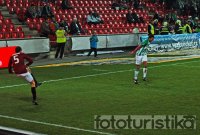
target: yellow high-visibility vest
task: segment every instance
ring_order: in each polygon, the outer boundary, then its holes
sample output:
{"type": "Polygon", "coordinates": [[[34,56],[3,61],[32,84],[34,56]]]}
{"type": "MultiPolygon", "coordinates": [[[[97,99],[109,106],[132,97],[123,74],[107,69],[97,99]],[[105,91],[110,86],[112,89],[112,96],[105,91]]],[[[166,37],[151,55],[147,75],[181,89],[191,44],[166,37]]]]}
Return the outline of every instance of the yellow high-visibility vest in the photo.
{"type": "Polygon", "coordinates": [[[154,26],[151,24],[149,24],[151,28],[151,34],[155,35],[153,34],[155,34],[154,26]]]}
{"type": "Polygon", "coordinates": [[[187,26],[189,29],[189,33],[192,33],[192,30],[189,24],[186,24],[184,27],[184,33],[188,33],[187,30],[187,26]]]}
{"type": "Polygon", "coordinates": [[[57,30],[56,33],[57,40],[55,41],[58,43],[65,43],[66,42],[65,31],[63,30],[57,30]]]}

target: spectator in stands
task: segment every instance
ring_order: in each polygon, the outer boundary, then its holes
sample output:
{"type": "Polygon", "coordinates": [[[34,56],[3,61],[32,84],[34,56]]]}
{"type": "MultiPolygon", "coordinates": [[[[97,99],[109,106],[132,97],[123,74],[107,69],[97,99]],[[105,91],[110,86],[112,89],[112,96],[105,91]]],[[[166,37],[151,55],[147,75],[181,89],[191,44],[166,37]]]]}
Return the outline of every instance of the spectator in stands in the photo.
{"type": "Polygon", "coordinates": [[[138,9],[140,5],[140,0],[134,0],[133,7],[134,5],[134,9],[138,9]]]}
{"type": "Polygon", "coordinates": [[[112,4],[111,8],[115,10],[119,10],[121,6],[120,3],[122,2],[119,0],[114,0],[112,4]]]}
{"type": "Polygon", "coordinates": [[[138,19],[138,22],[141,23],[145,23],[144,18],[143,17],[136,14],[138,19]]]}
{"type": "Polygon", "coordinates": [[[31,4],[31,5],[27,10],[25,14],[26,18],[35,18],[39,15],[37,15],[37,10],[35,5],[33,4],[31,4]]]}
{"type": "Polygon", "coordinates": [[[191,24],[191,20],[189,20],[185,23],[184,28],[184,33],[192,33],[192,29],[190,25],[191,24]]]}
{"type": "Polygon", "coordinates": [[[123,4],[121,0],[114,0],[111,6],[111,8],[115,10],[119,10],[128,9],[128,7],[127,6],[123,4]]]}
{"type": "Polygon", "coordinates": [[[131,10],[128,10],[128,13],[126,15],[126,19],[128,23],[134,23],[135,21],[132,15],[131,10]]]}
{"type": "Polygon", "coordinates": [[[200,33],[200,22],[194,30],[195,33],[200,33]]]}
{"type": "Polygon", "coordinates": [[[73,9],[73,8],[70,4],[68,0],[62,0],[61,7],[63,10],[68,9],[73,9]]]}
{"type": "Polygon", "coordinates": [[[65,19],[61,21],[59,25],[63,27],[65,28],[63,29],[67,32],[65,33],[69,33],[69,27],[67,21],[68,23],[67,18],[65,18],[65,19]]]}
{"type": "Polygon", "coordinates": [[[66,42],[66,35],[67,35],[64,29],[64,27],[60,26],[59,27],[59,28],[56,32],[56,36],[57,40],[56,38],[57,46],[57,50],[55,56],[56,59],[60,53],[60,59],[62,59],[64,54],[64,50],[66,42]]]}
{"type": "Polygon", "coordinates": [[[160,17],[159,16],[158,12],[155,12],[153,17],[154,21],[155,19],[159,20],[160,17]]]}
{"type": "Polygon", "coordinates": [[[43,6],[41,16],[45,18],[49,18],[47,17],[51,18],[54,17],[54,16],[49,5],[49,3],[45,3],[44,8],[43,6]]]}
{"type": "Polygon", "coordinates": [[[193,17],[197,15],[197,13],[193,3],[191,2],[193,1],[190,1],[189,6],[190,15],[193,17]]]}
{"type": "Polygon", "coordinates": [[[194,19],[194,24],[193,29],[197,29],[196,28],[199,24],[199,19],[200,18],[196,17],[194,19]]]}
{"type": "Polygon", "coordinates": [[[128,23],[138,23],[139,21],[138,15],[134,12],[132,14],[132,12],[130,9],[126,15],[126,19],[128,23]]]}
{"type": "Polygon", "coordinates": [[[153,21],[154,31],[155,33],[153,34],[158,35],[160,34],[160,30],[158,26],[158,19],[156,19],[153,21]]]}
{"type": "Polygon", "coordinates": [[[77,19],[78,18],[74,18],[70,25],[70,34],[75,35],[81,35],[79,34],[84,33],[77,19]]]}
{"type": "Polygon", "coordinates": [[[40,36],[43,37],[48,37],[48,36],[50,33],[49,22],[47,18],[41,25],[41,31],[40,36]]]}
{"type": "Polygon", "coordinates": [[[170,22],[175,24],[177,20],[177,18],[178,12],[176,11],[175,11],[170,14],[171,18],[170,16],[170,22]]]}
{"type": "Polygon", "coordinates": [[[182,34],[183,32],[183,27],[181,23],[181,20],[177,20],[175,24],[175,28],[174,31],[175,29],[175,34],[182,34]]]}
{"type": "Polygon", "coordinates": [[[167,9],[170,10],[172,9],[172,7],[174,0],[165,0],[166,6],[167,9]]]}
{"type": "Polygon", "coordinates": [[[37,17],[40,18],[41,17],[41,13],[42,11],[40,6],[37,6],[36,9],[37,17]]]}
{"type": "Polygon", "coordinates": [[[105,23],[103,21],[100,17],[100,16],[94,8],[94,12],[92,14],[98,22],[99,23],[105,23]]]}
{"type": "Polygon", "coordinates": [[[188,22],[191,28],[192,30],[194,26],[194,21],[192,16],[188,16],[188,21],[190,22],[188,22]]]}
{"type": "Polygon", "coordinates": [[[50,31],[50,33],[54,35],[55,33],[59,28],[59,24],[54,17],[53,19],[52,17],[52,20],[49,25],[50,31]]]}
{"type": "Polygon", "coordinates": [[[96,18],[95,16],[94,18],[92,11],[89,11],[89,14],[87,16],[87,20],[86,20],[89,25],[94,24],[99,24],[100,23],[96,18]]]}
{"type": "Polygon", "coordinates": [[[169,30],[170,34],[175,34],[175,29],[174,31],[175,27],[174,22],[172,25],[172,22],[169,22],[169,30]]]}
{"type": "Polygon", "coordinates": [[[92,30],[92,36],[90,38],[90,50],[87,56],[90,56],[93,51],[94,51],[94,57],[97,57],[97,46],[98,38],[96,34],[96,31],[92,30]]]}
{"type": "Polygon", "coordinates": [[[49,1],[47,0],[43,0],[41,1],[47,3],[49,1]]]}
{"type": "Polygon", "coordinates": [[[148,25],[148,35],[154,35],[155,34],[154,21],[155,20],[151,20],[149,24],[148,25]]]}
{"type": "Polygon", "coordinates": [[[169,31],[168,22],[166,21],[164,21],[163,24],[160,29],[160,34],[163,35],[168,35],[170,30],[169,31]]]}
{"type": "Polygon", "coordinates": [[[50,0],[48,1],[55,4],[56,2],[56,0],[50,0]]]}

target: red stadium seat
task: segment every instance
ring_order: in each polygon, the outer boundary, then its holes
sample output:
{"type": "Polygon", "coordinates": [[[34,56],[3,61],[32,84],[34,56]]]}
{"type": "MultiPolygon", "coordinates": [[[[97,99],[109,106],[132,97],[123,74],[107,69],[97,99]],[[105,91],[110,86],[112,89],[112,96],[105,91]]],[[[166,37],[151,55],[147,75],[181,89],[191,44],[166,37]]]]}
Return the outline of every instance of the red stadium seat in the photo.
{"type": "Polygon", "coordinates": [[[8,32],[4,34],[5,38],[6,39],[7,39],[11,38],[11,34],[8,32]]]}
{"type": "Polygon", "coordinates": [[[11,35],[12,38],[17,38],[18,36],[17,32],[12,32],[11,35]]]}
{"type": "Polygon", "coordinates": [[[32,20],[31,18],[27,18],[26,23],[28,24],[33,21],[32,20]]]}
{"type": "Polygon", "coordinates": [[[18,35],[19,38],[24,38],[25,37],[24,32],[19,32],[18,35]]]}
{"type": "Polygon", "coordinates": [[[0,33],[0,39],[4,39],[4,33],[0,33]]]}
{"type": "Polygon", "coordinates": [[[21,26],[17,26],[19,27],[16,27],[16,31],[18,32],[22,31],[22,27],[21,26]]]}
{"type": "Polygon", "coordinates": [[[29,23],[28,27],[29,25],[29,29],[33,30],[35,28],[35,24],[33,23],[29,23]]]}

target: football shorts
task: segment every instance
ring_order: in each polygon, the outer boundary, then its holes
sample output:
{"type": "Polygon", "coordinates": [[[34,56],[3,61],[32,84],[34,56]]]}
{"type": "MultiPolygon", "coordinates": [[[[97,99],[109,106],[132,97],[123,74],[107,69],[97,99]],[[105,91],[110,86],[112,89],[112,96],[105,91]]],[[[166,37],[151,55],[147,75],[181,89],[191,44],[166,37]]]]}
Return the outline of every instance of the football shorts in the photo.
{"type": "Polygon", "coordinates": [[[25,81],[26,79],[29,83],[33,81],[34,80],[32,76],[28,71],[27,73],[19,74],[17,74],[17,76],[25,78],[25,81]]]}
{"type": "Polygon", "coordinates": [[[140,64],[143,63],[145,61],[147,61],[147,55],[141,56],[137,56],[136,54],[136,63],[134,64],[138,65],[142,65],[140,64]]]}

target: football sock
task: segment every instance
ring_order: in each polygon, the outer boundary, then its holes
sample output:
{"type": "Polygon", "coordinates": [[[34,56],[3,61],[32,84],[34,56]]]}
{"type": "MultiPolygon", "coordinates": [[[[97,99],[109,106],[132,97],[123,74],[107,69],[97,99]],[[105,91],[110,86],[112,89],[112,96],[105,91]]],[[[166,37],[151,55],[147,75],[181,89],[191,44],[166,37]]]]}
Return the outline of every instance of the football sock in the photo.
{"type": "Polygon", "coordinates": [[[146,78],[147,74],[147,68],[143,68],[143,78],[146,78]]]}
{"type": "Polygon", "coordinates": [[[32,76],[37,86],[37,84],[38,83],[34,75],[31,73],[32,76]]]}
{"type": "Polygon", "coordinates": [[[138,78],[139,70],[136,69],[134,75],[134,79],[137,80],[138,78]]]}
{"type": "Polygon", "coordinates": [[[36,99],[36,88],[35,87],[31,87],[31,89],[33,100],[34,102],[36,99]]]}

